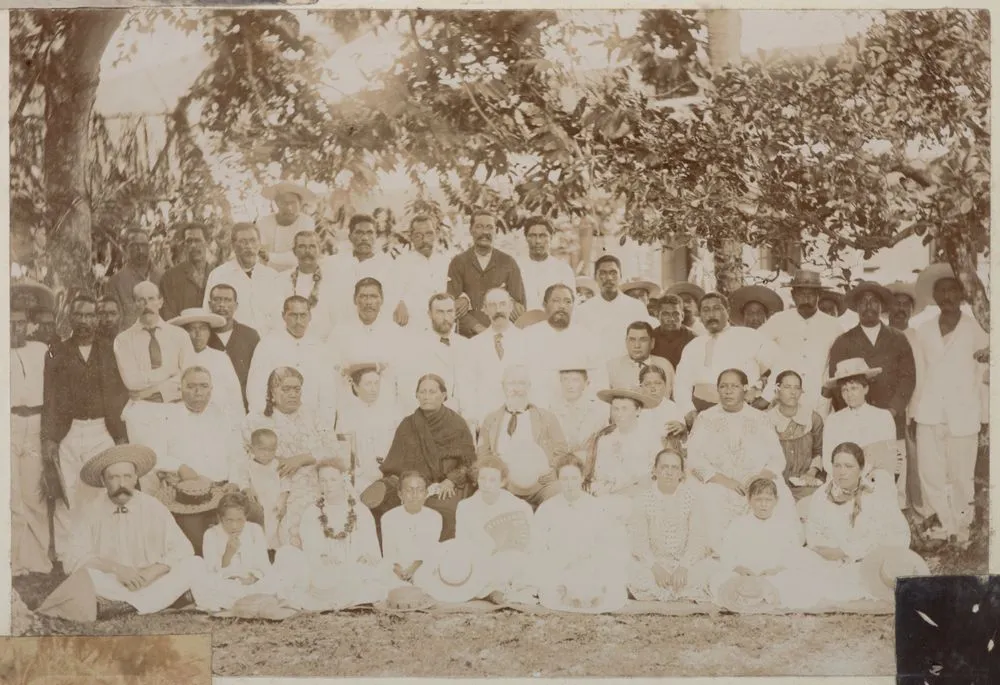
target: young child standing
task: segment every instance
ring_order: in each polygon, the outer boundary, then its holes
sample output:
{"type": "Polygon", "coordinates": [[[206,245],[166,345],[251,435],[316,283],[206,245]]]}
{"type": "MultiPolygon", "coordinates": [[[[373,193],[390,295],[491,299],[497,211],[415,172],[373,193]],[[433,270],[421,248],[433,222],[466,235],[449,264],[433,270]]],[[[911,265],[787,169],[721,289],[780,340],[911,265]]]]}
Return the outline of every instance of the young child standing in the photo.
{"type": "Polygon", "coordinates": [[[398,492],[402,505],[392,509],[383,516],[381,525],[384,562],[402,583],[411,583],[415,573],[423,566],[431,567],[442,531],[443,519],[439,513],[423,506],[427,496],[428,485],[424,475],[415,471],[409,471],[402,474],[399,480],[398,492]]]}

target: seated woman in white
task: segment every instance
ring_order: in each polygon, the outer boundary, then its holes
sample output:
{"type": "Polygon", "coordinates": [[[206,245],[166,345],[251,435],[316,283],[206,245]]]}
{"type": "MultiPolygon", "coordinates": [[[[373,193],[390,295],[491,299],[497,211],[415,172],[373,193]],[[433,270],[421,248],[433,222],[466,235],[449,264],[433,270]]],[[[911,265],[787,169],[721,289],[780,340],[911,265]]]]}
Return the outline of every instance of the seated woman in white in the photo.
{"type": "Polygon", "coordinates": [[[652,401],[650,397],[637,390],[618,388],[598,391],[598,398],[611,405],[611,425],[596,434],[590,452],[590,459],[585,472],[589,492],[597,496],[614,495],[633,497],[647,488],[654,457],[662,447],[659,432],[653,424],[639,421],[641,414],[652,401]]]}
{"type": "Polygon", "coordinates": [[[668,601],[684,598],[704,598],[709,580],[717,564],[710,558],[697,484],[684,474],[684,460],[678,449],[669,448],[657,453],[655,460],[652,486],[636,499],[629,526],[632,555],[628,570],[628,590],[635,599],[649,601],[668,601]]]}
{"type": "Polygon", "coordinates": [[[668,443],[677,447],[686,436],[687,430],[684,414],[675,402],[666,395],[668,386],[666,372],[662,367],[650,364],[639,372],[640,389],[652,399],[650,403],[640,416],[640,422],[650,424],[659,434],[664,441],[665,447],[668,443]]]}
{"type": "Polygon", "coordinates": [[[827,561],[824,565],[834,580],[823,585],[824,594],[829,601],[843,601],[872,598],[860,575],[860,562],[881,547],[909,548],[911,539],[908,523],[899,508],[892,476],[887,471],[867,469],[863,450],[855,443],[848,442],[837,445],[832,452],[832,476],[825,486],[810,496],[806,531],[807,547],[827,561]]]}
{"type": "Polygon", "coordinates": [[[284,599],[295,608],[317,611],[336,610],[384,600],[390,588],[400,583],[383,565],[373,515],[361,502],[348,483],[348,468],[337,460],[325,460],[316,464],[321,488],[321,497],[303,512],[299,531],[303,549],[287,546],[278,550],[275,567],[281,578],[284,599]]]}
{"type": "Polygon", "coordinates": [[[382,393],[382,377],[377,364],[355,364],[346,370],[350,378],[351,395],[345,397],[337,413],[336,429],[338,433],[353,434],[356,449],[355,486],[358,492],[362,492],[375,481],[383,477],[379,467],[387,455],[397,428],[404,416],[396,401],[394,393],[382,393]]]}
{"type": "Polygon", "coordinates": [[[423,567],[430,568],[436,556],[443,524],[442,514],[423,505],[429,493],[426,476],[416,471],[407,471],[400,475],[398,491],[402,504],[388,511],[382,518],[381,527],[383,546],[383,563],[401,583],[415,582],[415,574],[423,567]]]}
{"type": "Polygon", "coordinates": [[[192,585],[192,593],[199,609],[212,612],[230,608],[241,597],[253,594],[268,594],[275,591],[272,569],[268,556],[267,542],[263,528],[256,523],[248,522],[249,502],[245,496],[239,493],[231,493],[222,496],[217,507],[219,522],[205,532],[203,540],[203,555],[207,572],[192,585]]]}
{"type": "Polygon", "coordinates": [[[534,582],[541,603],[548,607],[563,607],[571,588],[577,590],[586,581],[600,601],[593,605],[595,611],[613,611],[621,608],[627,601],[627,571],[628,551],[626,531],[614,523],[604,506],[594,497],[583,491],[583,464],[577,457],[570,455],[562,458],[556,463],[561,492],[540,505],[535,514],[531,550],[534,582]]]}
{"type": "Polygon", "coordinates": [[[761,478],[753,481],[746,490],[750,512],[734,519],[725,533],[720,553],[720,571],[712,580],[713,594],[727,580],[734,575],[766,577],[777,590],[782,606],[789,608],[805,608],[818,603],[816,575],[821,566],[820,560],[803,546],[803,533],[799,519],[789,510],[777,510],[778,490],[775,480],[761,478]]]}
{"type": "Polygon", "coordinates": [[[506,489],[509,472],[508,467],[499,457],[485,455],[476,462],[478,491],[459,503],[456,515],[456,539],[473,548],[478,558],[485,558],[489,581],[484,596],[494,603],[501,604],[507,601],[530,604],[535,603],[533,590],[530,586],[529,568],[533,513],[532,506],[506,489]]]}

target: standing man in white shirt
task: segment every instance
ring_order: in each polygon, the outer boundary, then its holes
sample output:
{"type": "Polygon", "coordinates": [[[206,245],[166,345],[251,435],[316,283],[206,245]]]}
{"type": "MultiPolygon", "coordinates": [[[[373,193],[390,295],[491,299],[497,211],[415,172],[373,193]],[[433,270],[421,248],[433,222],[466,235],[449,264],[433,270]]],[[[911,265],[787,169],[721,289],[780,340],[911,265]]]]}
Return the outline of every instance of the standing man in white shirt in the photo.
{"type": "Polygon", "coordinates": [[[302,211],[304,205],[316,202],[316,196],[303,185],[286,181],[282,181],[264,189],[262,195],[276,206],[278,212],[261,217],[256,224],[260,232],[261,250],[265,264],[278,271],[287,271],[296,265],[296,257],[293,250],[295,237],[302,231],[315,232],[315,220],[302,211]]]}
{"type": "Polygon", "coordinates": [[[411,220],[409,233],[410,249],[399,255],[394,262],[399,278],[402,305],[405,309],[405,319],[415,319],[413,324],[407,322],[406,326],[419,327],[425,324],[419,316],[433,295],[445,292],[448,280],[449,258],[435,249],[438,241],[438,225],[429,215],[417,215],[411,220]]]}
{"type": "Polygon", "coordinates": [[[920,454],[919,476],[926,502],[937,515],[941,526],[928,531],[929,538],[949,539],[961,547],[968,546],[974,514],[974,478],[978,449],[978,435],[989,424],[988,390],[984,382],[989,364],[980,362],[978,352],[989,346],[989,336],[973,318],[960,310],[965,291],[948,264],[934,264],[918,275],[917,294],[930,292],[942,313],[918,327],[917,335],[925,365],[924,384],[915,411],[917,448],[920,454]]]}
{"type": "Polygon", "coordinates": [[[213,387],[212,394],[213,402],[228,416],[230,421],[241,421],[246,414],[240,382],[230,357],[224,352],[207,346],[214,330],[225,326],[225,318],[200,308],[190,308],[182,311],[180,316],[173,318],[168,322],[186,330],[190,336],[194,350],[193,364],[206,368],[211,374],[213,387]]]}
{"type": "Polygon", "coordinates": [[[427,315],[429,325],[413,326],[407,328],[409,341],[405,357],[400,359],[406,368],[400,380],[400,403],[408,414],[418,407],[415,391],[419,379],[429,373],[437,374],[444,380],[449,392],[445,405],[463,415],[465,403],[473,401],[473,374],[477,372],[470,367],[469,360],[471,341],[455,333],[456,313],[455,299],[449,294],[443,292],[430,296],[427,315]]]}
{"type": "Polygon", "coordinates": [[[617,356],[620,350],[621,340],[628,325],[634,321],[656,321],[651,319],[643,302],[622,293],[619,288],[622,277],[621,261],[616,257],[607,253],[595,261],[595,277],[600,288],[599,294],[581,305],[576,314],[577,322],[591,331],[596,338],[604,360],[617,356]]]}
{"type": "Polygon", "coordinates": [[[779,350],[780,368],[775,369],[776,373],[786,370],[793,370],[803,379],[803,391],[799,405],[815,411],[825,417],[829,412],[829,401],[822,397],[821,391],[827,356],[833,343],[843,332],[838,319],[819,310],[818,305],[820,294],[823,288],[819,272],[799,269],[788,284],[795,307],[786,311],[777,312],[757,330],[775,343],[779,350]]]}
{"type": "Polygon", "coordinates": [[[335,274],[324,272],[320,265],[320,237],[315,231],[301,231],[295,236],[293,250],[297,263],[291,271],[280,276],[285,288],[283,293],[286,298],[295,295],[305,298],[310,304],[312,317],[308,333],[326,342],[335,325],[334,310],[337,293],[335,274]]]}
{"type": "Polygon", "coordinates": [[[514,326],[510,319],[514,308],[514,302],[507,290],[502,288],[494,288],[486,292],[484,299],[484,312],[490,322],[490,327],[470,339],[469,352],[469,363],[475,374],[473,381],[475,390],[462,412],[466,419],[475,424],[481,422],[486,415],[504,401],[502,386],[503,371],[509,365],[523,363],[525,352],[525,331],[514,326]]]}
{"type": "Polygon", "coordinates": [[[625,345],[627,354],[614,358],[607,363],[608,377],[612,389],[620,388],[633,389],[638,386],[640,373],[649,365],[659,366],[665,373],[667,386],[664,397],[671,398],[675,372],[672,364],[666,359],[652,355],[653,329],[646,321],[634,321],[626,328],[625,345]]]}
{"type": "Polygon", "coordinates": [[[286,299],[282,311],[285,327],[262,338],[254,353],[249,372],[247,386],[247,395],[250,411],[259,414],[263,412],[266,404],[268,377],[276,368],[286,366],[294,368],[301,373],[305,380],[302,387],[302,405],[310,408],[320,420],[332,425],[336,417],[338,385],[329,347],[317,338],[307,334],[312,314],[307,300],[299,296],[291,296],[286,299]]]}
{"type": "Polygon", "coordinates": [[[377,230],[374,218],[368,215],[356,214],[349,221],[349,238],[352,248],[351,252],[327,256],[322,265],[324,272],[335,277],[337,298],[333,313],[336,324],[355,318],[356,314],[353,296],[355,285],[365,277],[379,281],[385,308],[392,313],[391,317],[399,326],[405,326],[409,320],[409,312],[400,298],[401,294],[396,286],[398,270],[394,261],[388,254],[376,249],[377,230]]]}
{"type": "Polygon", "coordinates": [[[237,223],[232,227],[231,236],[234,258],[213,269],[208,278],[203,306],[208,309],[212,290],[216,285],[226,284],[236,289],[238,306],[235,315],[235,320],[256,330],[261,337],[280,326],[281,296],[284,292],[279,283],[278,273],[272,268],[259,262],[260,236],[257,226],[249,223],[237,223]]]}
{"type": "Polygon", "coordinates": [[[550,254],[551,241],[554,229],[550,221],[543,216],[534,216],[527,219],[524,224],[524,233],[528,248],[528,257],[516,260],[520,269],[525,291],[527,310],[541,309],[544,292],[549,286],[560,283],[572,288],[575,287],[575,276],[569,263],[550,254]]]}

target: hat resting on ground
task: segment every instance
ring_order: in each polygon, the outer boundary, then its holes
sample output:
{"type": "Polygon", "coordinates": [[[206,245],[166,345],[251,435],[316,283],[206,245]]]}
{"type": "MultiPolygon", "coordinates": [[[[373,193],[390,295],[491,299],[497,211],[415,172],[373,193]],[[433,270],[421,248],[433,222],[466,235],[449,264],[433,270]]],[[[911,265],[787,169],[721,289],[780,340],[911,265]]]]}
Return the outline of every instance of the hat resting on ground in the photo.
{"type": "Polygon", "coordinates": [[[622,293],[626,294],[631,290],[644,290],[648,292],[650,300],[656,298],[660,295],[662,288],[652,281],[637,278],[626,281],[620,284],[619,288],[622,293]]]}
{"type": "Polygon", "coordinates": [[[681,281],[669,286],[664,293],[664,295],[681,295],[686,294],[691,296],[696,300],[700,300],[705,294],[705,290],[693,283],[686,281],[681,281]]]}
{"type": "Polygon", "coordinates": [[[137,477],[141,478],[153,468],[156,462],[156,456],[154,451],[148,447],[140,445],[125,444],[112,447],[96,455],[86,462],[82,468],[80,474],[81,481],[88,485],[98,488],[104,488],[102,477],[104,470],[115,463],[130,462],[135,466],[137,477]]]}
{"type": "Polygon", "coordinates": [[[522,329],[541,322],[547,320],[548,316],[544,310],[538,309],[533,309],[525,312],[514,322],[515,327],[522,329]]]}
{"type": "Polygon", "coordinates": [[[627,593],[614,593],[609,585],[605,582],[600,573],[595,573],[593,568],[569,570],[562,579],[561,587],[544,589],[540,594],[540,603],[546,608],[559,611],[575,613],[589,613],[594,614],[611,612],[619,610],[627,603],[627,593]]]}
{"type": "Polygon", "coordinates": [[[193,479],[180,481],[172,486],[162,484],[157,490],[155,495],[167,508],[171,513],[185,515],[204,513],[215,509],[224,495],[237,489],[235,485],[217,485],[204,476],[199,476],[193,479]]]}
{"type": "Polygon", "coordinates": [[[743,614],[767,612],[778,607],[780,603],[779,594],[773,583],[768,579],[760,577],[735,575],[721,584],[718,592],[717,603],[722,607],[730,612],[743,614]]]}
{"type": "Polygon", "coordinates": [[[304,185],[288,181],[282,181],[266,187],[262,191],[263,198],[274,201],[278,195],[285,193],[292,193],[298,195],[301,199],[303,203],[312,203],[317,200],[317,196],[304,185]]]}
{"type": "Polygon", "coordinates": [[[883,311],[887,313],[895,304],[895,299],[891,292],[884,286],[878,283],[871,281],[863,281],[848,292],[845,298],[845,302],[848,308],[856,312],[861,298],[865,293],[870,293],[874,294],[881,300],[883,311]]]}
{"type": "Polygon", "coordinates": [[[882,546],[876,549],[866,556],[860,563],[861,578],[866,588],[878,600],[893,600],[895,595],[895,582],[898,577],[930,575],[929,567],[924,559],[915,552],[905,547],[882,546]]]}
{"type": "Polygon", "coordinates": [[[768,312],[768,317],[784,309],[784,303],[779,295],[771,289],[761,285],[749,285],[738,288],[729,295],[730,311],[730,319],[739,324],[743,319],[743,309],[751,302],[758,302],[763,305],[768,312]]]}
{"type": "Polygon", "coordinates": [[[206,323],[212,328],[220,328],[225,325],[226,320],[223,316],[215,314],[204,308],[188,308],[181,311],[180,315],[169,320],[168,323],[182,327],[194,323],[206,323]]]}
{"type": "Polygon", "coordinates": [[[627,398],[641,403],[642,408],[648,408],[652,405],[654,401],[652,397],[638,388],[633,389],[621,388],[613,388],[598,390],[597,397],[602,401],[611,404],[612,400],[616,398],[627,398]]]}
{"type": "Polygon", "coordinates": [[[881,367],[870,368],[863,358],[857,358],[844,359],[836,364],[835,373],[824,385],[825,388],[831,389],[836,387],[839,381],[845,378],[856,376],[864,376],[870,380],[879,375],[882,371],[881,367]]]}
{"type": "Polygon", "coordinates": [[[807,288],[821,290],[824,288],[821,281],[821,274],[816,271],[801,269],[794,272],[792,279],[783,287],[790,288],[807,288]]]}
{"type": "Polygon", "coordinates": [[[419,588],[407,585],[389,590],[386,600],[374,604],[375,610],[398,613],[421,611],[429,609],[435,605],[435,599],[419,588]]]}
{"type": "Polygon", "coordinates": [[[260,619],[275,621],[281,621],[296,615],[298,611],[283,602],[273,595],[261,594],[251,594],[243,597],[236,601],[230,609],[213,614],[214,617],[223,618],[260,619]]]}
{"type": "Polygon", "coordinates": [[[419,586],[437,601],[449,603],[461,603],[469,601],[484,594],[488,581],[486,561],[473,549],[456,538],[440,543],[435,559],[426,569],[422,566],[418,571],[420,575],[419,586]]]}
{"type": "Polygon", "coordinates": [[[933,295],[934,288],[937,282],[946,278],[952,278],[957,280],[957,276],[948,263],[940,262],[931,265],[922,270],[917,277],[915,287],[915,297],[914,315],[931,305],[936,304],[933,295]]]}

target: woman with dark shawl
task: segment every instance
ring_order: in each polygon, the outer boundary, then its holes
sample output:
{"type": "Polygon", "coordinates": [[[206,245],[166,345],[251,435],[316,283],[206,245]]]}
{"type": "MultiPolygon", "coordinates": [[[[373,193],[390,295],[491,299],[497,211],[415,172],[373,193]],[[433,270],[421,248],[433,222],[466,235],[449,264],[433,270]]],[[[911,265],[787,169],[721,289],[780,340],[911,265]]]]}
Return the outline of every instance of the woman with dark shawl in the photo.
{"type": "Polygon", "coordinates": [[[466,422],[458,413],[443,405],[447,398],[447,390],[443,378],[429,373],[418,380],[416,395],[419,407],[399,424],[387,455],[380,466],[384,477],[368,488],[361,496],[362,502],[372,510],[379,528],[382,514],[401,504],[398,494],[398,479],[401,474],[408,471],[417,471],[427,478],[429,485],[426,506],[440,513],[443,519],[441,542],[455,537],[455,518],[458,502],[472,494],[475,487],[475,480],[471,473],[476,456],[474,441],[466,422]]]}

